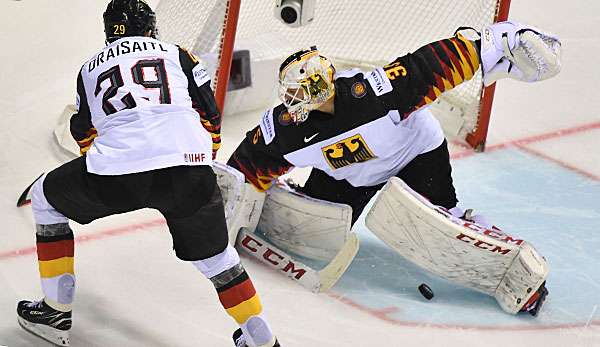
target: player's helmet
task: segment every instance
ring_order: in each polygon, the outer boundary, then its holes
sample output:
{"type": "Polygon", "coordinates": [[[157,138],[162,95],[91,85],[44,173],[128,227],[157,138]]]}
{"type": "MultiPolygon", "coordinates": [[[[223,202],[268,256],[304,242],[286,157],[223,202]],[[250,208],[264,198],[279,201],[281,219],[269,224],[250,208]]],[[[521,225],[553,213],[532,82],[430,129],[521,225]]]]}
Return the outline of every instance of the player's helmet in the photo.
{"type": "Polygon", "coordinates": [[[334,95],[334,90],[333,77],[335,70],[331,62],[326,58],[320,55],[315,45],[309,49],[301,50],[289,56],[281,65],[279,71],[279,97],[288,110],[292,120],[296,123],[300,123],[306,120],[310,111],[318,108],[334,95]]]}
{"type": "Polygon", "coordinates": [[[106,39],[107,44],[117,40],[123,37],[134,36],[144,36],[149,30],[151,33],[151,37],[156,38],[158,33],[156,26],[156,17],[154,12],[146,2],[145,0],[112,0],[108,5],[106,10],[103,15],[106,39]]]}

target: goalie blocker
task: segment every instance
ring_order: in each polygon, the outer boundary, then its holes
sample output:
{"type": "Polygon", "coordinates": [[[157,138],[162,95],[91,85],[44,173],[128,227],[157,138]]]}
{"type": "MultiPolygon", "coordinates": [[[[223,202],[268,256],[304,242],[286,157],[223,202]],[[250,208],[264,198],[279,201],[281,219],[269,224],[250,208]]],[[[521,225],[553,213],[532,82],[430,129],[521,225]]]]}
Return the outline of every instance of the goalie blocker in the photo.
{"type": "Polygon", "coordinates": [[[432,204],[409,187],[400,179],[392,177],[381,191],[366,218],[366,226],[379,238],[401,255],[417,265],[445,279],[490,295],[496,299],[504,311],[513,314],[526,310],[536,315],[547,293],[543,286],[549,270],[546,261],[533,247],[523,240],[515,238],[495,228],[489,229],[477,224],[455,217],[445,209],[432,204]]]}

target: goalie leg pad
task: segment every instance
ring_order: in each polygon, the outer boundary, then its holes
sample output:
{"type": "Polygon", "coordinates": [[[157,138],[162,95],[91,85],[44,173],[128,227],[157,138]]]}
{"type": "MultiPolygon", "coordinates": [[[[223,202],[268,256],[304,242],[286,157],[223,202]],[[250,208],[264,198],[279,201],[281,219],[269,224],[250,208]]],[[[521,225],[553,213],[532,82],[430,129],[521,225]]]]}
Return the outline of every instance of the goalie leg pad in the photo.
{"type": "Polygon", "coordinates": [[[457,218],[444,208],[432,204],[411,189],[400,179],[392,177],[381,191],[366,218],[366,225],[372,232],[402,256],[419,266],[443,278],[462,285],[494,296],[505,311],[513,314],[517,313],[546,278],[548,271],[548,266],[541,256],[523,240],[516,239],[496,229],[488,229],[480,225],[457,218]]]}
{"type": "Polygon", "coordinates": [[[252,232],[254,231],[257,225],[262,211],[265,198],[265,194],[257,191],[249,184],[245,183],[245,179],[243,174],[235,169],[224,164],[213,162],[213,169],[217,177],[217,183],[221,191],[224,205],[230,245],[235,245],[238,234],[241,228],[245,228],[252,232]]]}
{"type": "Polygon", "coordinates": [[[331,261],[349,239],[352,220],[352,208],[346,204],[334,203],[309,197],[295,192],[282,183],[273,186],[267,191],[267,195],[257,229],[267,236],[270,241],[278,247],[308,258],[320,260],[331,261]]]}

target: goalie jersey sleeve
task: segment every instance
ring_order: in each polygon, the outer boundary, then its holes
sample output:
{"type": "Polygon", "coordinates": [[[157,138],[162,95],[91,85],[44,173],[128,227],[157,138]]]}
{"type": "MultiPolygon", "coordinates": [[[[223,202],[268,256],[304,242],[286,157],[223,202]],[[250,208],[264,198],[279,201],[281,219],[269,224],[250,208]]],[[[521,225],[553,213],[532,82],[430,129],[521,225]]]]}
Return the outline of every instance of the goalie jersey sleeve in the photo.
{"type": "Polygon", "coordinates": [[[444,92],[472,78],[480,65],[479,50],[479,41],[470,41],[459,34],[454,37],[434,42],[420,48],[414,52],[398,58],[392,62],[380,68],[371,71],[366,77],[379,101],[389,110],[399,110],[402,120],[416,110],[431,103],[444,92]]]}
{"type": "Polygon", "coordinates": [[[278,146],[278,142],[273,142],[266,144],[267,141],[260,126],[258,126],[246,133],[246,135],[226,164],[232,167],[243,173],[247,181],[251,183],[257,190],[264,191],[268,189],[276,178],[285,173],[292,167],[292,164],[285,160],[278,146]]]}

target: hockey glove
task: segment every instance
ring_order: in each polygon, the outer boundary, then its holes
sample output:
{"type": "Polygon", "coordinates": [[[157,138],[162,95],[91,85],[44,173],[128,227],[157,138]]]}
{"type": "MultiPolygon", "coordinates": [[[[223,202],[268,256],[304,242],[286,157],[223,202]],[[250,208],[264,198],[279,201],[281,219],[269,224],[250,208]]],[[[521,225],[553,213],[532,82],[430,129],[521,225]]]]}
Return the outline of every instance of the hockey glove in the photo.
{"type": "Polygon", "coordinates": [[[508,77],[522,81],[531,82],[539,81],[553,77],[560,71],[561,44],[558,38],[550,34],[545,33],[534,27],[514,22],[499,22],[483,28],[481,35],[481,59],[484,85],[488,86],[500,79],[508,77]]]}

